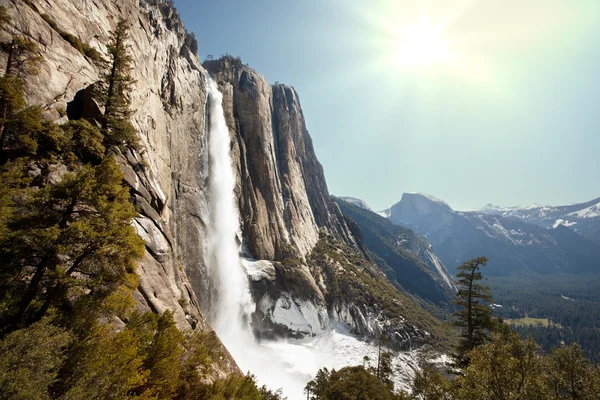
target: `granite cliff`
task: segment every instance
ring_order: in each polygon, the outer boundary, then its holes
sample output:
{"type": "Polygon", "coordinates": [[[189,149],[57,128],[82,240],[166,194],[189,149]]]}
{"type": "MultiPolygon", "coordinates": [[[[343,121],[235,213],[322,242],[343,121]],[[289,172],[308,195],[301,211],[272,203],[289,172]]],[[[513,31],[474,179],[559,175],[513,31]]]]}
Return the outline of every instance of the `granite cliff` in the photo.
{"type": "MultiPolygon", "coordinates": [[[[207,73],[213,76],[223,94],[223,108],[232,138],[231,154],[237,179],[235,192],[241,217],[241,244],[245,265],[252,281],[252,293],[257,306],[254,328],[256,335],[298,337],[314,335],[339,322],[362,337],[374,337],[385,331],[395,346],[403,350],[428,343],[442,332],[434,319],[394,289],[381,271],[370,259],[351,222],[329,196],[323,170],[316,157],[296,91],[291,86],[267,83],[266,79],[234,57],[226,57],[200,64],[196,40],[187,32],[171,1],[163,0],[69,0],[0,0],[14,21],[12,28],[36,42],[43,60],[36,76],[26,81],[27,102],[43,107],[45,118],[60,123],[72,119],[98,120],[103,111],[94,101],[90,94],[102,71],[89,47],[105,56],[108,39],[119,18],[126,18],[131,24],[130,48],[136,82],[132,95],[132,121],[139,134],[141,150],[115,151],[139,214],[133,225],[146,244],[146,252],[139,266],[140,283],[136,296],[139,308],[159,313],[171,309],[180,328],[211,328],[205,317],[211,301],[205,255],[208,214],[206,192],[209,169],[207,145],[208,120],[207,95],[207,73]]],[[[61,167],[51,172],[60,179],[61,167]]]]}

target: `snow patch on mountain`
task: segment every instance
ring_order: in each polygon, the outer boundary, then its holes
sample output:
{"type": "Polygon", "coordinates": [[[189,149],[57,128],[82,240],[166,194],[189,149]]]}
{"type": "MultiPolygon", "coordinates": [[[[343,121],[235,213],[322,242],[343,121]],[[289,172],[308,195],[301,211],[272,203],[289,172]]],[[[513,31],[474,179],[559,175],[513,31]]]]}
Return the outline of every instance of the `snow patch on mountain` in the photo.
{"type": "Polygon", "coordinates": [[[386,210],[382,210],[377,212],[375,212],[379,215],[385,218],[389,218],[391,214],[391,209],[384,209],[386,210]]]}
{"type": "Polygon", "coordinates": [[[577,224],[577,222],[572,222],[568,220],[558,219],[557,219],[553,225],[553,227],[555,230],[558,226],[562,225],[566,227],[569,227],[577,224]]]}
{"type": "Polygon", "coordinates": [[[567,216],[569,216],[581,218],[599,218],[600,216],[600,203],[596,203],[596,204],[586,208],[567,214],[567,216]]]}

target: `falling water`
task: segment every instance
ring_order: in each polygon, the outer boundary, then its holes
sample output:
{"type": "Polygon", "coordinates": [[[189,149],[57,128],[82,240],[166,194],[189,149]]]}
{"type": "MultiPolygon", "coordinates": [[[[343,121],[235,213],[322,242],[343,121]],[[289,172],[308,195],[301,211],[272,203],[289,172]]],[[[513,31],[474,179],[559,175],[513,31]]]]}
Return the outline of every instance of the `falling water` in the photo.
{"type": "Polygon", "coordinates": [[[210,220],[207,241],[207,255],[213,292],[216,298],[211,301],[210,319],[214,328],[224,342],[229,335],[239,341],[243,337],[247,336],[249,326],[248,316],[252,313],[254,306],[250,295],[248,280],[240,260],[237,236],[239,229],[239,215],[234,194],[235,178],[229,153],[230,149],[230,134],[225,119],[222,107],[222,96],[215,81],[208,78],[210,115],[209,152],[209,216],[210,220]]]}
{"type": "MultiPolygon", "coordinates": [[[[240,257],[240,248],[237,239],[240,230],[238,210],[234,192],[235,180],[230,154],[230,134],[225,119],[222,106],[222,96],[215,81],[208,77],[209,107],[209,182],[208,187],[209,219],[206,254],[211,294],[209,319],[218,336],[243,371],[255,374],[259,383],[267,385],[271,389],[283,388],[284,393],[290,400],[303,399],[303,388],[320,367],[339,368],[344,366],[361,364],[364,354],[374,360],[377,349],[373,345],[359,340],[343,331],[344,327],[338,327],[318,337],[303,341],[291,340],[257,342],[252,332],[250,321],[255,305],[250,294],[248,276],[240,257]]],[[[400,363],[410,362],[410,355],[405,360],[397,359],[400,363]]]]}
{"type": "Polygon", "coordinates": [[[261,384],[266,384],[273,388],[285,387],[291,399],[301,396],[303,387],[310,376],[288,371],[277,363],[273,350],[258,343],[252,333],[250,322],[255,305],[250,295],[248,277],[240,258],[237,238],[239,231],[239,214],[234,193],[235,179],[230,156],[230,133],[224,117],[222,105],[222,96],[215,81],[208,77],[209,109],[209,195],[209,225],[206,250],[212,296],[209,314],[210,321],[217,334],[243,371],[249,371],[255,374],[261,384]]]}

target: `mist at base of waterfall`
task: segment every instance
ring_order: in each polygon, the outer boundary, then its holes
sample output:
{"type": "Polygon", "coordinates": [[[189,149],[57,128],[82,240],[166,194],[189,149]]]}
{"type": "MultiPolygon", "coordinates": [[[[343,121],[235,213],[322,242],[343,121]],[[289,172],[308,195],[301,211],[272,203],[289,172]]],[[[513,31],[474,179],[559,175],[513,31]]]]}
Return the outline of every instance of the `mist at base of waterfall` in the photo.
{"type": "MultiPolygon", "coordinates": [[[[350,334],[341,324],[313,338],[300,340],[289,339],[285,340],[255,342],[253,346],[248,347],[238,346],[229,349],[237,363],[244,372],[249,371],[255,375],[260,386],[265,385],[272,390],[281,388],[289,400],[301,400],[307,398],[303,391],[307,382],[313,378],[318,370],[323,367],[339,369],[346,366],[365,365],[363,360],[366,355],[369,359],[370,365],[376,365],[378,352],[377,342],[368,343],[350,334]]],[[[396,353],[393,360],[394,370],[393,380],[397,389],[409,389],[408,384],[413,378],[419,356],[417,351],[396,353]]]]}

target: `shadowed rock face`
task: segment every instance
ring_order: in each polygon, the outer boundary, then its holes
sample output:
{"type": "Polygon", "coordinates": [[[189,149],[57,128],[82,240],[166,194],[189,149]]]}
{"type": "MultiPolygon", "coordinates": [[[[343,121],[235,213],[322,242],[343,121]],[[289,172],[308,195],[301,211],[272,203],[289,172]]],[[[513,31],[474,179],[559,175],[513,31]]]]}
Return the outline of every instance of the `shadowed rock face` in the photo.
{"type": "Polygon", "coordinates": [[[235,133],[233,149],[233,161],[238,172],[238,184],[236,190],[238,195],[244,236],[249,254],[258,259],[281,260],[291,256],[302,258],[311,251],[318,239],[318,230],[323,227],[346,242],[353,242],[352,237],[338,208],[330,199],[322,167],[315,155],[311,139],[306,128],[298,96],[292,87],[278,84],[271,86],[262,76],[232,57],[226,57],[215,61],[206,61],[203,65],[217,80],[224,95],[224,106],[227,122],[231,131],[235,133]]]}
{"type": "Polygon", "coordinates": [[[439,260],[425,237],[414,233],[411,229],[394,224],[389,220],[373,212],[339,198],[334,198],[345,216],[353,219],[360,228],[363,240],[371,253],[374,260],[394,285],[412,294],[437,304],[447,304],[455,296],[453,280],[446,268],[439,260]]]}

